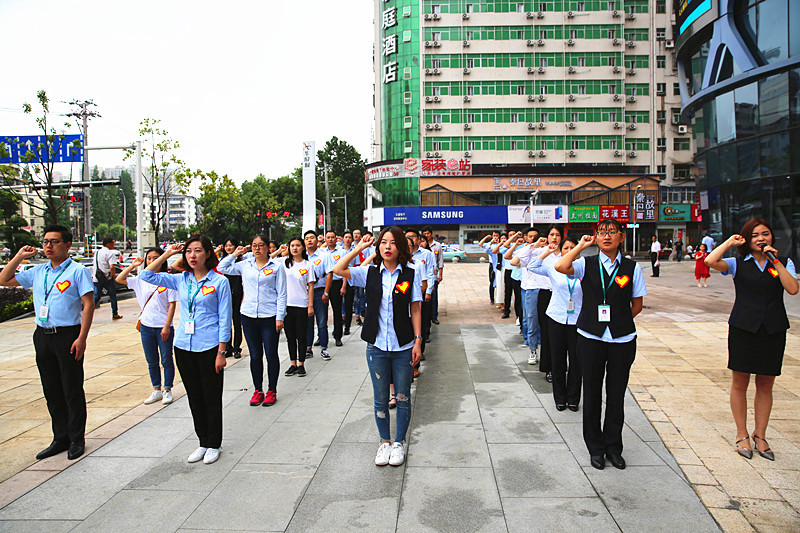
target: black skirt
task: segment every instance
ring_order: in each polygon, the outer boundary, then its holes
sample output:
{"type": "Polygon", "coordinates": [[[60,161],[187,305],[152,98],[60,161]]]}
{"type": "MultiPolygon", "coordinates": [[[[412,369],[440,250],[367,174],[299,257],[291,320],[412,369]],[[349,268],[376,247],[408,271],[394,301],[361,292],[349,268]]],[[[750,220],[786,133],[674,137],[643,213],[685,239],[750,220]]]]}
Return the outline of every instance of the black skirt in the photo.
{"type": "Polygon", "coordinates": [[[767,333],[763,324],[755,334],[729,325],[728,345],[729,357],[728,368],[735,371],[752,374],[775,376],[780,376],[786,341],[786,330],[771,334],[767,333]]]}

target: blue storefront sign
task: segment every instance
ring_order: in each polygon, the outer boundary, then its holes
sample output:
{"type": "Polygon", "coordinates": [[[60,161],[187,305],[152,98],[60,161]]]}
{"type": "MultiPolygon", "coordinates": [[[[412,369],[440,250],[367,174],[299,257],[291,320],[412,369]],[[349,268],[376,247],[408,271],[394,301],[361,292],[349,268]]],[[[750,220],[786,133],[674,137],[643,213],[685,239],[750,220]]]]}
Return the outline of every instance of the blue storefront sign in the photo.
{"type": "Polygon", "coordinates": [[[464,224],[506,224],[508,220],[508,209],[504,206],[422,207],[412,206],[414,207],[384,207],[383,220],[384,225],[441,225],[464,224]]]}
{"type": "Polygon", "coordinates": [[[4,149],[0,150],[0,164],[16,164],[27,163],[40,164],[52,162],[59,163],[75,163],[83,161],[83,135],[64,135],[58,134],[53,136],[0,136],[0,141],[4,149]],[[25,156],[30,152],[35,155],[28,161],[25,156]],[[49,160],[52,153],[52,161],[49,160]]]}

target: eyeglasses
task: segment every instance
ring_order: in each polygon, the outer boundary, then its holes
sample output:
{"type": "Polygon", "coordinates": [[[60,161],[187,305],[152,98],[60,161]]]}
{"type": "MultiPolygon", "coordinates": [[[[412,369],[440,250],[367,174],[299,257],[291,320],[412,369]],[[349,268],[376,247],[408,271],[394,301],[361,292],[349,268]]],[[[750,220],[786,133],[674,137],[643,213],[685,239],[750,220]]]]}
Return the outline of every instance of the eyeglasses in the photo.
{"type": "Polygon", "coordinates": [[[268,246],[265,244],[261,243],[259,244],[252,244],[251,247],[253,249],[258,249],[263,248],[268,246]]]}
{"type": "Polygon", "coordinates": [[[619,232],[615,230],[611,230],[613,231],[599,231],[597,232],[597,236],[601,237],[605,237],[609,236],[611,237],[615,237],[619,232]]]}
{"type": "Polygon", "coordinates": [[[65,242],[66,241],[55,239],[50,240],[48,239],[44,239],[46,240],[42,240],[42,245],[45,246],[52,245],[54,246],[61,243],[65,242]]]}

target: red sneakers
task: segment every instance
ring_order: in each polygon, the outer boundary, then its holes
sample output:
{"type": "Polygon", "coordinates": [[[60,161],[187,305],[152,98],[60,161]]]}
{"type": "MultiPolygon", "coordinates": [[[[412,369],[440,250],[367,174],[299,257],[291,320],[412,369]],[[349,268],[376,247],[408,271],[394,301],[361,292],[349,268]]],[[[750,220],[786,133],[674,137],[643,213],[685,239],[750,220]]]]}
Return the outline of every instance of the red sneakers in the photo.
{"type": "Polygon", "coordinates": [[[250,401],[250,405],[253,406],[257,406],[261,404],[264,400],[265,396],[263,392],[259,391],[255,391],[250,401]]]}
{"type": "Polygon", "coordinates": [[[269,406],[273,405],[276,401],[277,400],[277,396],[275,392],[274,391],[270,391],[268,390],[264,398],[262,406],[269,406]]]}

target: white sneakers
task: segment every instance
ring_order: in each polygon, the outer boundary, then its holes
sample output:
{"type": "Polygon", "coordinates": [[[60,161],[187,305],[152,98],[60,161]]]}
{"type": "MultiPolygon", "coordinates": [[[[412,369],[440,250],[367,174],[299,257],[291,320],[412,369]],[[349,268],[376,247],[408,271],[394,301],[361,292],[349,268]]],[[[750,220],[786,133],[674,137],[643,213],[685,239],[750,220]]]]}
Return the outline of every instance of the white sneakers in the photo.
{"type": "Polygon", "coordinates": [[[172,403],[173,402],[173,398],[171,390],[166,390],[163,393],[162,405],[168,405],[172,403]]]}
{"type": "Polygon", "coordinates": [[[405,456],[404,446],[402,442],[395,442],[391,448],[391,454],[389,460],[389,464],[392,466],[399,466],[403,464],[405,456]]]}
{"type": "Polygon", "coordinates": [[[206,454],[209,449],[204,447],[198,447],[188,458],[188,462],[193,463],[197,462],[204,458],[206,454]]]}
{"type": "Polygon", "coordinates": [[[219,459],[220,453],[220,448],[208,448],[204,456],[203,460],[204,464],[211,464],[215,462],[219,459]]]}
{"type": "Polygon", "coordinates": [[[188,463],[194,463],[198,462],[202,459],[205,464],[211,464],[215,462],[219,459],[220,453],[220,448],[212,448],[198,447],[188,458],[188,463]]]}
{"type": "Polygon", "coordinates": [[[163,392],[160,390],[154,390],[151,394],[144,402],[145,406],[156,402],[162,400],[163,396],[163,392]]]}
{"type": "Polygon", "coordinates": [[[376,466],[384,466],[389,464],[390,458],[392,451],[392,445],[386,442],[382,442],[380,446],[376,455],[375,462],[376,466]]]}
{"type": "Polygon", "coordinates": [[[535,349],[530,351],[530,355],[528,360],[528,364],[530,365],[534,365],[538,363],[539,359],[537,349],[536,351],[535,349]]]}

